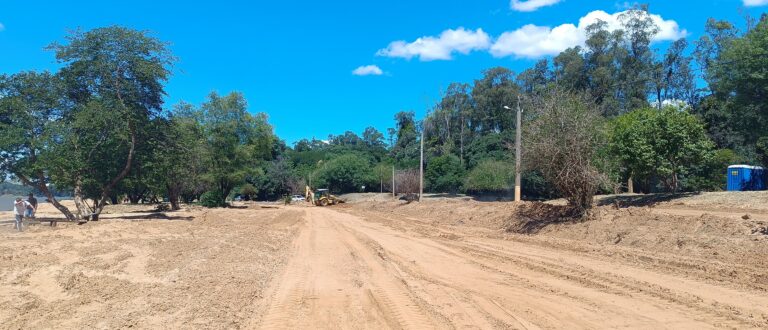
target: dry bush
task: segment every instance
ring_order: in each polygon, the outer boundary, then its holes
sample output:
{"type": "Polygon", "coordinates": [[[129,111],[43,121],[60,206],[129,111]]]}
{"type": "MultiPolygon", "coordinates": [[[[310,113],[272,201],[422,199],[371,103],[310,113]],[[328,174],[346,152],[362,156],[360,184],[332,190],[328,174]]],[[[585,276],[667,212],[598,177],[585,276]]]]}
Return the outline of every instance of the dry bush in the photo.
{"type": "Polygon", "coordinates": [[[540,171],[543,176],[568,203],[574,209],[575,215],[581,216],[592,207],[594,195],[607,178],[598,171],[595,161],[599,150],[604,144],[603,119],[597,106],[583,95],[574,94],[558,89],[552,89],[534,101],[534,119],[529,125],[526,134],[527,140],[524,144],[529,168],[540,171]]]}
{"type": "Polygon", "coordinates": [[[395,177],[396,193],[419,193],[419,173],[418,169],[408,169],[404,170],[397,171],[395,177]]]}

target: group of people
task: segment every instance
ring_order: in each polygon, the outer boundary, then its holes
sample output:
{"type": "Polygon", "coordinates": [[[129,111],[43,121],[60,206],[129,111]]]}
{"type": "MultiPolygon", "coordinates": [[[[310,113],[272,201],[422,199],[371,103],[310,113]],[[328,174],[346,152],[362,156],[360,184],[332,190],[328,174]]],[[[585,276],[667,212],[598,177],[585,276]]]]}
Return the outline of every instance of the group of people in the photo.
{"type": "Polygon", "coordinates": [[[15,228],[19,231],[23,231],[23,220],[25,217],[30,218],[35,218],[35,213],[38,206],[38,201],[31,192],[25,202],[21,197],[17,197],[14,203],[15,221],[15,228]]]}

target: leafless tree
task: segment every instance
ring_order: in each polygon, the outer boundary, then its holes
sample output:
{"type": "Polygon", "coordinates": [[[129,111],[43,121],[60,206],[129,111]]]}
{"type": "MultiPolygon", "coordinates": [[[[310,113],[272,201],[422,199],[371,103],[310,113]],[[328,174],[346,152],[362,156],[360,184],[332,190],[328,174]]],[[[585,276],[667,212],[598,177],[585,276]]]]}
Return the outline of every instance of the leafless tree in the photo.
{"type": "Polygon", "coordinates": [[[562,89],[554,88],[534,100],[533,118],[524,134],[528,139],[523,143],[529,168],[539,170],[547,181],[551,183],[560,195],[566,199],[577,215],[583,215],[593,206],[593,197],[607,177],[600,173],[596,164],[596,158],[599,150],[605,142],[602,119],[599,108],[584,95],[571,93],[562,89]]]}
{"type": "Polygon", "coordinates": [[[395,179],[396,193],[417,193],[419,190],[419,173],[418,169],[408,169],[406,170],[400,170],[396,172],[395,179]]]}

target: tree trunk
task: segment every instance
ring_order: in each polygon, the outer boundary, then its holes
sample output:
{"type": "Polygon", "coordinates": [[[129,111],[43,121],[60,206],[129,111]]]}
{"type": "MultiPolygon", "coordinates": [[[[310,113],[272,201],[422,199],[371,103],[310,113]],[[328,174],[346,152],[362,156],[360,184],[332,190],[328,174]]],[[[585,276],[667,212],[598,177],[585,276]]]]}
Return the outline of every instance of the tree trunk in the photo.
{"type": "Polygon", "coordinates": [[[74,192],[74,196],[73,200],[77,209],[78,213],[78,220],[88,220],[91,214],[90,209],[86,204],[83,197],[82,186],[82,178],[78,175],[75,183],[74,192]]]}
{"type": "Polygon", "coordinates": [[[633,179],[632,175],[630,175],[627,181],[628,192],[627,190],[627,192],[631,194],[634,193],[634,186],[633,179]]]}
{"type": "Polygon", "coordinates": [[[126,161],[123,170],[107,185],[103,187],[101,196],[94,206],[94,213],[92,219],[98,220],[98,216],[102,211],[108,198],[117,184],[129,174],[131,168],[137,142],[136,132],[133,124],[129,123],[129,130],[131,142],[126,161]]]}
{"type": "Polygon", "coordinates": [[[180,189],[177,187],[173,187],[175,186],[168,185],[167,188],[169,195],[169,201],[171,205],[171,209],[175,211],[180,209],[179,203],[180,195],[180,189]]]}
{"type": "Polygon", "coordinates": [[[60,203],[53,195],[45,184],[44,176],[39,171],[38,176],[39,182],[35,184],[25,176],[17,173],[15,174],[25,185],[36,188],[44,194],[49,202],[59,211],[65,216],[68,221],[77,221],[77,217],[65,206],[60,203]]]}
{"type": "Polygon", "coordinates": [[[133,205],[138,204],[140,199],[142,199],[143,195],[139,194],[131,193],[130,192],[127,196],[129,200],[129,203],[133,205]]]}

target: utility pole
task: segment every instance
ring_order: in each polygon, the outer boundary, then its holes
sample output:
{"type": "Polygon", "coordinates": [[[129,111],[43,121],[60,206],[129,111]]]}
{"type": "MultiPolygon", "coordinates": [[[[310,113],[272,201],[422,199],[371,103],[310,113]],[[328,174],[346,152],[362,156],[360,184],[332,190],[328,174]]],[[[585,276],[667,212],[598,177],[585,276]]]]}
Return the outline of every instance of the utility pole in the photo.
{"type": "Polygon", "coordinates": [[[395,176],[395,166],[393,163],[392,168],[392,194],[394,200],[396,198],[395,176]]]}
{"type": "Polygon", "coordinates": [[[420,173],[419,194],[419,202],[423,201],[422,200],[423,190],[423,181],[424,153],[424,127],[422,127],[420,146],[420,173]]]}
{"type": "Polygon", "coordinates": [[[521,138],[522,134],[521,119],[521,115],[522,111],[520,107],[520,95],[518,94],[517,106],[516,117],[516,148],[515,155],[516,159],[515,178],[515,201],[517,202],[521,201],[521,138]]]}

